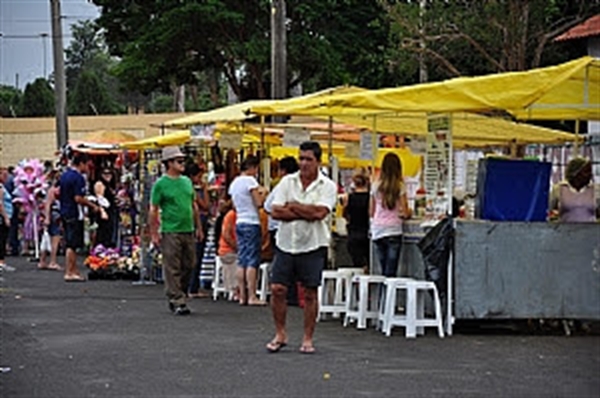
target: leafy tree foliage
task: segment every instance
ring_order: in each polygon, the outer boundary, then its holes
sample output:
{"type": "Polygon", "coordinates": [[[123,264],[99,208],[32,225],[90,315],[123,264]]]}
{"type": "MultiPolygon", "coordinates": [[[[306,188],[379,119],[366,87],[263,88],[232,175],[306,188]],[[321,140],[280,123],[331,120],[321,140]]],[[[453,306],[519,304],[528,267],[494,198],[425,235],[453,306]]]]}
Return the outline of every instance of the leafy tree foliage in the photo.
{"type": "Polygon", "coordinates": [[[52,88],[47,80],[43,78],[38,78],[33,82],[26,85],[23,96],[21,115],[29,117],[38,117],[53,116],[55,113],[55,105],[53,89],[52,88]]]}
{"type": "Polygon", "coordinates": [[[72,26],[73,39],[66,51],[66,73],[68,93],[69,110],[71,114],[82,115],[95,114],[96,110],[100,114],[106,114],[117,113],[124,110],[125,106],[118,104],[126,102],[126,95],[121,94],[120,90],[121,86],[117,78],[111,74],[111,70],[119,63],[109,55],[104,39],[99,28],[94,22],[84,21],[72,26]]]}
{"type": "Polygon", "coordinates": [[[415,80],[419,57],[423,57],[430,72],[429,80],[437,80],[460,75],[475,75],[528,69],[562,62],[585,54],[584,49],[572,43],[564,44],[552,43],[553,39],[571,27],[600,11],[600,2],[596,0],[532,0],[528,1],[514,0],[412,1],[378,0],[382,7],[386,9],[391,23],[391,45],[388,51],[392,67],[412,74],[415,80]]]}
{"type": "MultiPolygon", "coordinates": [[[[240,99],[269,97],[270,80],[270,0],[212,0],[180,1],[176,0],[146,1],[94,0],[95,4],[102,7],[102,14],[97,22],[104,29],[111,53],[123,58],[116,72],[131,88],[138,88],[147,93],[159,88],[166,93],[181,84],[198,84],[198,73],[208,73],[212,100],[217,99],[221,75],[240,99]]],[[[375,87],[393,80],[383,63],[388,33],[383,11],[375,0],[321,0],[317,1],[287,0],[289,81],[291,87],[300,83],[314,89],[346,83],[375,87]]]]}
{"type": "Polygon", "coordinates": [[[107,114],[116,113],[116,104],[111,98],[105,86],[99,77],[92,71],[83,71],[77,80],[77,82],[71,98],[69,113],[75,115],[84,115],[107,114]]]}
{"type": "Polygon", "coordinates": [[[5,85],[0,85],[0,117],[13,117],[18,116],[20,109],[23,93],[18,89],[14,87],[5,85]]]}

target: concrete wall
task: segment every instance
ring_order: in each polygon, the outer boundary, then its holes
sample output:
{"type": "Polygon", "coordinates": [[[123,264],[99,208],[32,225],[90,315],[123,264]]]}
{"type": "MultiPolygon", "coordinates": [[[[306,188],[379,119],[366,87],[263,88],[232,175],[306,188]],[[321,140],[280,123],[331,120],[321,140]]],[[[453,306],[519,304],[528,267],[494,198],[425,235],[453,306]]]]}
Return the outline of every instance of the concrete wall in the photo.
{"type": "MultiPolygon", "coordinates": [[[[56,149],[55,118],[0,118],[0,166],[14,165],[24,158],[55,159],[56,149]]],[[[87,133],[102,130],[116,130],[126,132],[141,138],[155,136],[161,133],[159,126],[166,121],[183,116],[183,114],[149,114],[102,116],[69,116],[69,139],[75,141],[84,140],[87,133]]]]}

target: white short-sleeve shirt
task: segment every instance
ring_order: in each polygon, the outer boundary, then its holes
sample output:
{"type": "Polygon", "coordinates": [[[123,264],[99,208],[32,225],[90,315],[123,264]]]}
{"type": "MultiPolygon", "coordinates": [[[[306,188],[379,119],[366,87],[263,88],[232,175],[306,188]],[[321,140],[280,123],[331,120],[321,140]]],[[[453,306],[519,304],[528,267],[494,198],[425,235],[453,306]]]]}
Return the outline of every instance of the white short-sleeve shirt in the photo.
{"type": "Polygon", "coordinates": [[[249,224],[260,225],[260,220],[258,210],[253,201],[251,191],[259,187],[259,185],[255,177],[251,176],[241,175],[234,179],[229,188],[229,194],[231,195],[233,204],[236,210],[237,217],[236,220],[236,224],[249,224]]]}
{"type": "MultiPolygon", "coordinates": [[[[319,221],[296,220],[292,221],[281,221],[276,237],[277,246],[282,251],[293,254],[306,253],[320,248],[329,246],[331,236],[329,216],[319,221]]],[[[300,173],[298,172],[285,176],[279,183],[272,204],[274,206],[283,206],[289,202],[293,202],[326,207],[330,212],[334,209],[337,199],[337,189],[334,182],[319,172],[317,178],[304,191],[300,178],[300,173]]]]}

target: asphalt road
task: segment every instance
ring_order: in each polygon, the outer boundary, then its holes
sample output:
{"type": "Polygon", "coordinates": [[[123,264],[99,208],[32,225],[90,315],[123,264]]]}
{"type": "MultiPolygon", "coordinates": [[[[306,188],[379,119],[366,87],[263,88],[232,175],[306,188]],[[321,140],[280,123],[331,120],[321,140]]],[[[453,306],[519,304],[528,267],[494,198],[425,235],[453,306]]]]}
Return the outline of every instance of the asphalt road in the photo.
{"type": "Polygon", "coordinates": [[[439,339],[432,329],[426,336],[407,341],[399,328],[389,339],[372,329],[359,331],[353,327],[343,328],[339,319],[318,323],[315,344],[318,351],[315,355],[299,354],[302,322],[301,310],[291,307],[289,315],[290,345],[277,354],[268,354],[263,345],[272,338],[273,329],[269,309],[242,307],[230,302],[196,299],[189,304],[194,313],[188,317],[174,317],[167,309],[161,286],[135,286],[123,281],[90,281],[83,283],[64,283],[60,272],[36,270],[34,265],[21,259],[9,258],[16,271],[2,274],[0,301],[1,321],[0,340],[0,394],[2,398],[27,397],[401,397],[600,397],[600,336],[546,336],[506,333],[470,333],[439,339]]]}

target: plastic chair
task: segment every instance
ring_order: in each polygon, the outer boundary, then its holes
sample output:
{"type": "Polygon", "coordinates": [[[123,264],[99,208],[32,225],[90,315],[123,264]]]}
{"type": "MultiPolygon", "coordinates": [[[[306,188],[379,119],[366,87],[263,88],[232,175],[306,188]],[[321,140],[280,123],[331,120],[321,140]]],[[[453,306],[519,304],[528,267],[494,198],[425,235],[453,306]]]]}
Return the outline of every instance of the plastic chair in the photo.
{"type": "Polygon", "coordinates": [[[258,273],[257,278],[260,282],[258,283],[256,294],[261,301],[266,301],[269,294],[270,294],[269,275],[268,271],[270,264],[269,262],[265,262],[260,265],[258,269],[258,273]]]}
{"type": "Polygon", "coordinates": [[[378,320],[378,306],[380,286],[385,282],[386,277],[378,275],[356,275],[352,277],[346,303],[344,322],[344,328],[352,321],[356,320],[358,329],[366,329],[368,320],[378,320]],[[372,290],[373,285],[377,288],[374,294],[372,290]]]}
{"type": "Polygon", "coordinates": [[[382,332],[389,337],[394,326],[400,326],[405,328],[405,334],[406,338],[414,338],[418,335],[423,335],[425,327],[437,327],[439,337],[443,339],[444,335],[442,320],[442,312],[437,288],[433,282],[412,280],[405,278],[388,278],[384,283],[385,293],[384,300],[381,306],[378,318],[378,322],[381,327],[382,332]],[[425,296],[430,290],[433,294],[434,312],[434,318],[427,318],[425,315],[425,296]],[[406,293],[406,309],[405,314],[396,314],[398,290],[406,293]]]}
{"type": "Polygon", "coordinates": [[[224,284],[223,267],[220,257],[216,255],[215,260],[215,268],[214,275],[212,283],[212,297],[215,302],[218,298],[220,293],[227,296],[228,300],[232,300],[233,296],[233,292],[232,292],[225,288],[224,284]]]}

